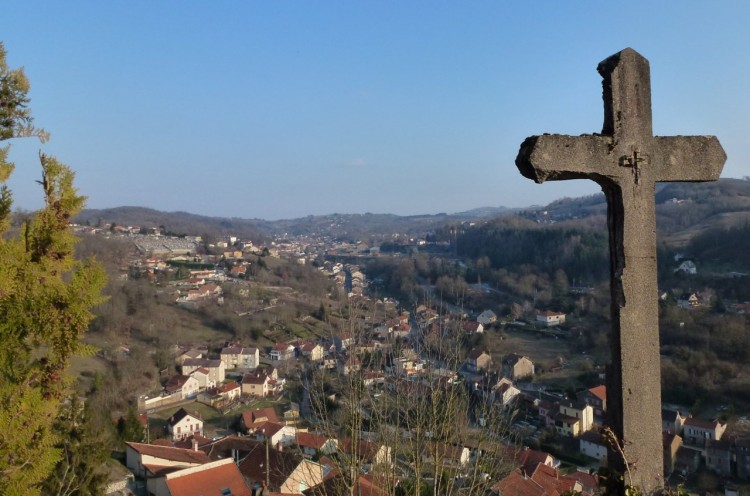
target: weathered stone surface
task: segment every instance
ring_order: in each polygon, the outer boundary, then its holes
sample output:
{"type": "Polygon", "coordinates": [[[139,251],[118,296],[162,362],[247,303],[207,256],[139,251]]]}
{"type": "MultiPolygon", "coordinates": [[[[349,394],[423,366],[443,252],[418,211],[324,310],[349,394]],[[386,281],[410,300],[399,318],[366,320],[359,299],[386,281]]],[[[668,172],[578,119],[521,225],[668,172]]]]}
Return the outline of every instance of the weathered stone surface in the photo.
{"type": "Polygon", "coordinates": [[[635,484],[648,491],[662,485],[661,393],[659,352],[654,185],[661,181],[713,181],[719,178],[726,156],[718,140],[712,136],[653,137],[652,130],[649,62],[629,47],[603,61],[597,67],[603,79],[604,123],[601,134],[575,136],[553,135],[531,136],[523,142],[516,160],[517,167],[524,176],[540,183],[547,180],[592,179],[600,185],[607,199],[610,252],[612,307],[612,359],[607,376],[608,423],[622,444],[624,457],[615,451],[610,454],[611,465],[625,472],[626,463],[635,484]]]}

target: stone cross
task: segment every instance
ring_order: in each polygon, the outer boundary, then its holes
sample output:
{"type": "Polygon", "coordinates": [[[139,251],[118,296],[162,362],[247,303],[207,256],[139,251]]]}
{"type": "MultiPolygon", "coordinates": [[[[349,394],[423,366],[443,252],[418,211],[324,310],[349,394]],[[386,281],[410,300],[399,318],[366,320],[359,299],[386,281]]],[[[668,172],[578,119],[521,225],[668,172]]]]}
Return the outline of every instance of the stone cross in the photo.
{"type": "Polygon", "coordinates": [[[601,134],[574,136],[544,134],[527,138],[521,145],[516,164],[521,174],[540,183],[546,180],[591,179],[601,186],[607,200],[611,279],[612,356],[607,375],[607,421],[623,451],[610,449],[610,466],[624,474],[624,483],[638,486],[647,493],[663,484],[661,404],[655,221],[655,183],[662,181],[716,181],[719,177],[727,156],[715,136],[653,136],[652,128],[649,62],[634,50],[628,48],[600,62],[597,69],[603,79],[604,122],[601,134]]]}

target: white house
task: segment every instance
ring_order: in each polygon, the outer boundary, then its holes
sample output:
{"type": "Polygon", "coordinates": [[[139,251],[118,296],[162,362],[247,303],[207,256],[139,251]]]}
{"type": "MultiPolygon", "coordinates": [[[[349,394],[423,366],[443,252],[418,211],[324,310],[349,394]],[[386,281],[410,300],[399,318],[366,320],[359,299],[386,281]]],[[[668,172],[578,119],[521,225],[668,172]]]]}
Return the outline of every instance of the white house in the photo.
{"type": "Polygon", "coordinates": [[[483,325],[483,326],[487,326],[497,321],[497,317],[495,313],[491,310],[485,310],[477,316],[476,321],[483,325]]]}
{"type": "Polygon", "coordinates": [[[210,373],[208,369],[202,367],[191,371],[190,376],[197,380],[199,384],[199,389],[204,390],[209,389],[215,387],[216,385],[215,381],[211,380],[210,373]]]}
{"type": "Polygon", "coordinates": [[[225,379],[225,375],[226,365],[221,359],[200,359],[185,359],[182,364],[181,368],[183,375],[189,375],[194,371],[200,368],[205,368],[209,373],[210,380],[215,384],[222,383],[225,379]]]}
{"type": "Polygon", "coordinates": [[[289,446],[295,442],[297,431],[296,427],[271,421],[267,421],[257,426],[255,433],[255,438],[260,441],[264,441],[268,440],[271,446],[277,447],[278,445],[289,446]]]}
{"type": "Polygon", "coordinates": [[[697,275],[697,268],[694,262],[690,260],[684,260],[678,267],[674,272],[682,272],[686,274],[693,275],[697,275]]]}
{"type": "Polygon", "coordinates": [[[176,375],[169,379],[165,386],[165,391],[169,394],[179,394],[180,398],[183,399],[190,398],[196,395],[200,389],[200,382],[193,377],[182,375],[176,375]]]}
{"type": "Polygon", "coordinates": [[[492,388],[490,395],[490,401],[495,402],[499,402],[504,407],[510,406],[517,396],[521,394],[521,391],[513,385],[512,381],[504,377],[503,376],[492,388]]]}
{"type": "Polygon", "coordinates": [[[171,416],[167,424],[168,432],[173,441],[179,441],[197,434],[198,435],[203,436],[203,422],[199,416],[188,413],[184,408],[180,408],[176,413],[171,416]]]}
{"type": "Polygon", "coordinates": [[[579,438],[579,448],[581,453],[596,459],[602,464],[606,464],[608,453],[608,449],[606,443],[602,440],[601,436],[598,432],[591,430],[581,434],[579,438]]]}
{"type": "Polygon", "coordinates": [[[198,466],[210,462],[208,455],[202,451],[198,451],[191,449],[173,448],[175,447],[128,442],[126,445],[126,467],[139,477],[145,477],[146,471],[146,466],[152,465],[164,467],[187,467],[198,466]]]}
{"type": "Polygon", "coordinates": [[[556,326],[565,322],[565,314],[560,312],[546,311],[537,313],[536,318],[537,323],[549,327],[556,326]]]}
{"type": "Polygon", "coordinates": [[[259,357],[259,349],[253,347],[229,346],[222,349],[220,355],[221,360],[225,363],[227,369],[243,368],[246,369],[253,369],[257,368],[260,362],[259,357]]]}

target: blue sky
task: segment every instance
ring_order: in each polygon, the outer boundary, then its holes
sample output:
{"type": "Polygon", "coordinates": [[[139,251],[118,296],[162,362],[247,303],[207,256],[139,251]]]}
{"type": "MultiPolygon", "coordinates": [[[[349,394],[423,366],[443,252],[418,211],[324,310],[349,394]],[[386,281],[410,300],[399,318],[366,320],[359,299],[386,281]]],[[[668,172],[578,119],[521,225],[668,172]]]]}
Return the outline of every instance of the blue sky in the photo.
{"type": "Polygon", "coordinates": [[[273,219],[332,213],[395,213],[400,215],[460,211],[482,206],[521,207],[599,191],[595,184],[579,180],[537,185],[519,175],[513,161],[525,136],[544,133],[583,134],[602,130],[601,84],[596,63],[625,47],[633,47],[651,61],[654,134],[717,134],[729,157],[722,177],[750,176],[750,29],[750,2],[488,2],[394,1],[50,2],[12,0],[3,4],[2,34],[11,67],[24,66],[32,84],[31,97],[36,123],[51,132],[52,139],[43,145],[31,140],[14,140],[11,154],[18,167],[11,182],[18,208],[33,209],[41,205],[37,151],[53,154],[77,171],[77,184],[93,209],[129,205],[218,216],[273,219]]]}

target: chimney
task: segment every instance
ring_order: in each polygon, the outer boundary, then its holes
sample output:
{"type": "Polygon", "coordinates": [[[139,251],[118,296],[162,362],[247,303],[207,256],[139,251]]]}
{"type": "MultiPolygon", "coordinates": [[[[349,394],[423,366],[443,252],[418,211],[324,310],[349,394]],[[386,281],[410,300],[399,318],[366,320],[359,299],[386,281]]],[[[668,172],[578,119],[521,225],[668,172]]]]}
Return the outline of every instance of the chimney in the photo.
{"type": "Polygon", "coordinates": [[[191,441],[192,445],[192,450],[194,451],[198,451],[198,441],[194,436],[191,441]]]}

